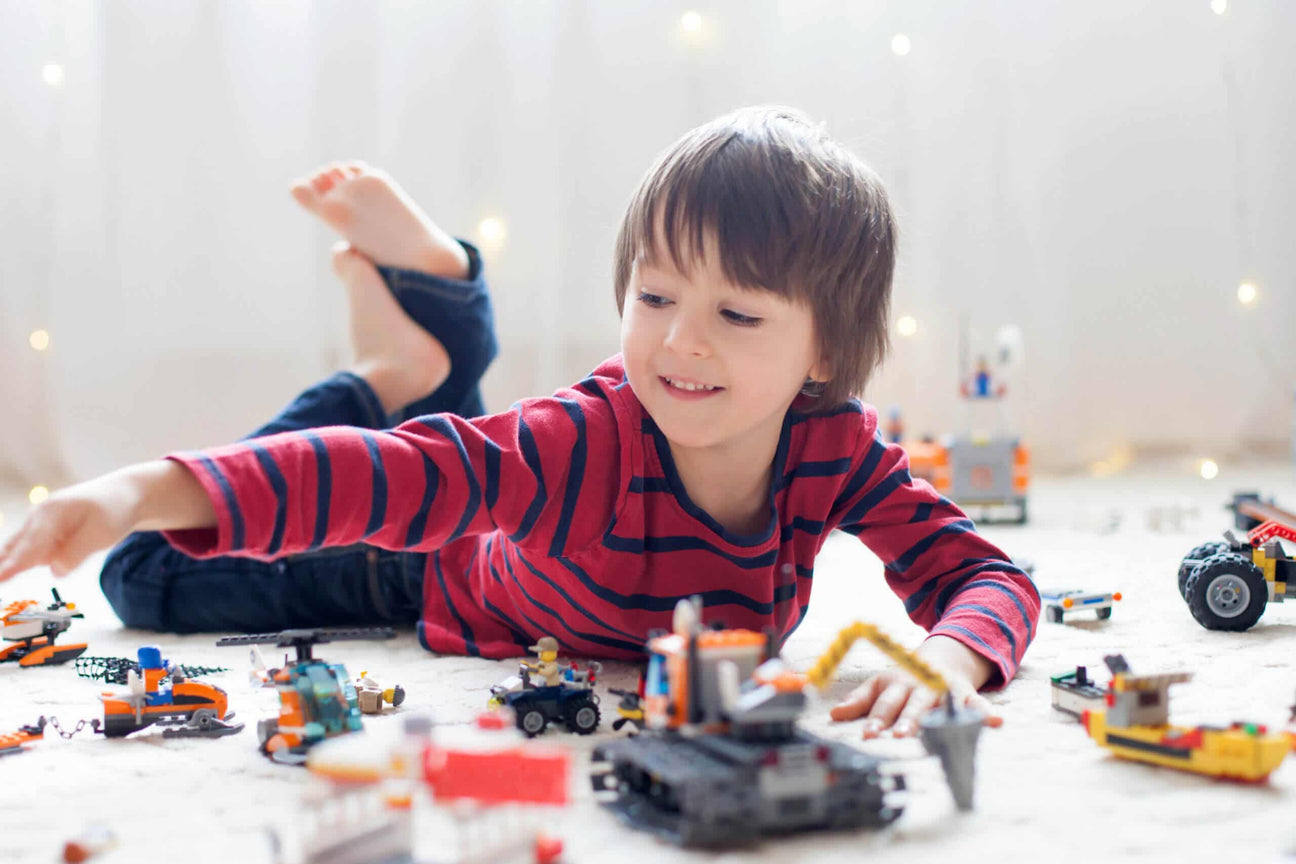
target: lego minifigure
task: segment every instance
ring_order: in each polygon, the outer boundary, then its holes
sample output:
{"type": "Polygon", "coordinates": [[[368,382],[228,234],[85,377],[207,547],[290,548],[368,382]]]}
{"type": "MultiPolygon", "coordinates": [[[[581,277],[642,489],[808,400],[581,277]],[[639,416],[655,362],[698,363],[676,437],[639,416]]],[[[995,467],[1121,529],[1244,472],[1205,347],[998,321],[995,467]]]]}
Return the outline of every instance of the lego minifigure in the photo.
{"type": "Polygon", "coordinates": [[[557,662],[558,652],[558,641],[553,637],[546,636],[539,639],[535,645],[529,646],[528,650],[537,653],[538,663],[524,662],[523,665],[535,675],[539,676],[544,682],[544,686],[557,686],[562,680],[562,670],[557,662]]]}
{"type": "Polygon", "coordinates": [[[888,409],[887,416],[887,420],[885,426],[885,436],[888,442],[897,444],[901,443],[904,432],[904,425],[900,410],[898,406],[892,406],[888,409]]]}
{"type": "Polygon", "coordinates": [[[358,703],[361,713],[373,715],[382,713],[384,704],[388,704],[394,707],[398,707],[403,703],[406,694],[402,686],[397,685],[392,688],[384,688],[374,679],[370,678],[367,671],[362,671],[360,677],[356,679],[355,684],[358,699],[358,703]]]}
{"type": "Polygon", "coordinates": [[[961,391],[964,398],[977,399],[1000,399],[1006,394],[1006,384],[994,384],[987,359],[982,355],[978,359],[976,369],[970,380],[962,385],[961,391]]]}

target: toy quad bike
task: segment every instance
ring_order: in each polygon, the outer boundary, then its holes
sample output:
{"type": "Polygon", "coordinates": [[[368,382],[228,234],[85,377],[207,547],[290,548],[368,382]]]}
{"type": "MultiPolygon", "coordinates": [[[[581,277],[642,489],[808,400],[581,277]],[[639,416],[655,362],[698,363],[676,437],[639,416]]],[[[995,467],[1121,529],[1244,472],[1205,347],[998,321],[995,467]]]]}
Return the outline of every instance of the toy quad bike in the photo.
{"type": "Polygon", "coordinates": [[[530,668],[524,663],[520,665],[519,674],[491,687],[490,707],[509,706],[515,713],[517,727],[530,738],[542,733],[551,722],[561,721],[570,732],[582,735],[590,734],[598,728],[601,720],[598,695],[593,692],[593,684],[602,666],[596,662],[590,662],[587,669],[579,670],[573,666],[565,671],[562,680],[554,686],[533,683],[530,668]]]}
{"type": "Polygon", "coordinates": [[[1296,543],[1296,515],[1279,509],[1250,492],[1235,495],[1232,505],[1238,529],[1248,533],[1241,539],[1231,530],[1225,532],[1224,540],[1205,543],[1194,548],[1183,559],[1178,572],[1178,587],[1193,616],[1203,627],[1214,630],[1243,631],[1255,625],[1263,614],[1267,604],[1296,597],[1296,560],[1283,549],[1282,540],[1296,543]]]}

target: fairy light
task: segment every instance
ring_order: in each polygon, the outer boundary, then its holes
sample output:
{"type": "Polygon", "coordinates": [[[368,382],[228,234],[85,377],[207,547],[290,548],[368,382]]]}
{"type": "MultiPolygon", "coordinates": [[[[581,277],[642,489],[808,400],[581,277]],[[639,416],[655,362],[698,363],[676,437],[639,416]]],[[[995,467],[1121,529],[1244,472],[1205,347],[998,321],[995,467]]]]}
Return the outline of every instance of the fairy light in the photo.
{"type": "Polygon", "coordinates": [[[702,17],[698,12],[689,10],[681,15],[680,22],[680,27],[685,33],[694,34],[701,32],[703,21],[702,17]]]}
{"type": "Polygon", "coordinates": [[[1238,286],[1237,293],[1237,300],[1244,306],[1250,307],[1255,305],[1258,299],[1258,290],[1255,284],[1248,282],[1243,282],[1238,286]]]}
{"type": "Polygon", "coordinates": [[[486,217],[479,222],[477,228],[477,235],[483,247],[495,251],[501,248],[507,235],[507,227],[503,220],[496,217],[486,217]]]}
{"type": "Polygon", "coordinates": [[[28,496],[30,503],[34,505],[39,504],[46,500],[50,494],[48,488],[40,485],[37,485],[31,489],[28,496]]]}
{"type": "Polygon", "coordinates": [[[39,329],[32,332],[29,337],[29,343],[32,348],[37,351],[44,351],[49,347],[50,341],[50,334],[45,329],[39,329]]]}
{"type": "Polygon", "coordinates": [[[906,315],[899,318],[896,323],[896,329],[899,336],[907,338],[914,336],[918,329],[918,323],[914,317],[906,315]]]}
{"type": "Polygon", "coordinates": [[[1226,13],[1228,6],[1228,0],[1211,0],[1210,6],[1213,12],[1218,15],[1223,15],[1226,13]]]}
{"type": "Polygon", "coordinates": [[[1219,467],[1217,463],[1210,459],[1202,459],[1199,464],[1199,471],[1200,475],[1203,479],[1210,480],[1215,479],[1219,473],[1219,467]]]}
{"type": "Polygon", "coordinates": [[[57,87],[61,86],[64,80],[64,71],[61,65],[53,63],[48,63],[42,69],[42,77],[45,83],[51,87],[57,87]]]}
{"type": "Polygon", "coordinates": [[[911,39],[906,35],[902,33],[893,36],[891,43],[891,49],[896,56],[905,56],[909,54],[911,49],[911,39]]]}

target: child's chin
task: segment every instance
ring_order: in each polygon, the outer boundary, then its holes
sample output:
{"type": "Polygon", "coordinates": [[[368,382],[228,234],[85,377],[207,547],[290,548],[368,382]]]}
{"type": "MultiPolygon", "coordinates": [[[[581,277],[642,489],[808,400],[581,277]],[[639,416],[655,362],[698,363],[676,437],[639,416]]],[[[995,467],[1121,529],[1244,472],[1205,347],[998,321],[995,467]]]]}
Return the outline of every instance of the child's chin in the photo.
{"type": "Polygon", "coordinates": [[[679,447],[694,448],[701,448],[715,445],[720,440],[714,428],[699,428],[697,424],[675,423],[658,421],[659,428],[672,445],[679,447]]]}

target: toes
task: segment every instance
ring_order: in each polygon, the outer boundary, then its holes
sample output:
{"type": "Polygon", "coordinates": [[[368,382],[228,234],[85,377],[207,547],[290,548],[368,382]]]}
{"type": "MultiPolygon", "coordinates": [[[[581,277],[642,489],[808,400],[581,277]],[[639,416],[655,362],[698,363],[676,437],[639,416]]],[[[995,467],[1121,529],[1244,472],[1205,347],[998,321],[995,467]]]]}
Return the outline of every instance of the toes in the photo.
{"type": "Polygon", "coordinates": [[[309,179],[302,179],[294,182],[290,188],[290,192],[292,196],[300,205],[309,210],[314,211],[318,203],[318,194],[313,187],[309,179]]]}
{"type": "Polygon", "coordinates": [[[331,178],[333,183],[335,184],[346,180],[348,176],[341,166],[334,165],[329,169],[328,174],[331,178]]]}
{"type": "Polygon", "coordinates": [[[312,177],[310,181],[311,186],[318,196],[326,193],[333,187],[335,180],[328,169],[319,172],[312,177]]]}

